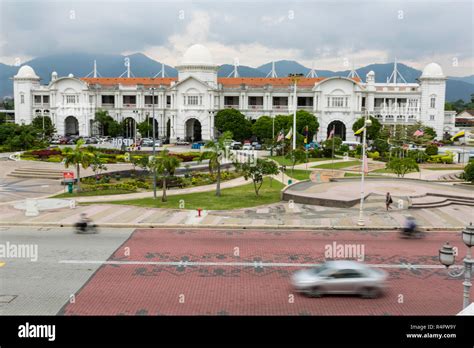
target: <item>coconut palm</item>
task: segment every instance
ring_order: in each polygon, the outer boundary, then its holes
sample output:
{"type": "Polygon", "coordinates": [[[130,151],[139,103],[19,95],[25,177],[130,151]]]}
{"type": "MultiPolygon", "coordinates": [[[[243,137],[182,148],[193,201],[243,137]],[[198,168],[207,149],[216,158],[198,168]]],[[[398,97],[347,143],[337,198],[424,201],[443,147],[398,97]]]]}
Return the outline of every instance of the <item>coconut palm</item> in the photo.
{"type": "Polygon", "coordinates": [[[169,155],[169,151],[165,149],[160,153],[160,157],[156,158],[150,162],[150,168],[156,171],[162,178],[162,203],[167,201],[166,191],[167,187],[167,179],[169,176],[173,176],[176,170],[180,165],[180,161],[177,157],[169,155]]]}
{"type": "Polygon", "coordinates": [[[69,147],[64,149],[64,155],[65,159],[64,164],[67,169],[72,165],[76,167],[77,185],[77,190],[79,191],[81,190],[80,183],[80,168],[81,166],[85,169],[89,167],[93,161],[94,155],[82,147],[84,142],[81,138],[76,144],[74,148],[69,147]]]}
{"type": "Polygon", "coordinates": [[[221,163],[225,156],[224,155],[227,151],[227,147],[226,143],[231,140],[232,136],[232,132],[224,132],[218,141],[212,141],[208,142],[204,147],[210,151],[205,152],[205,157],[201,157],[200,160],[204,158],[209,160],[209,164],[210,172],[215,168],[217,172],[216,181],[216,196],[221,196],[220,184],[221,178],[221,163]]]}

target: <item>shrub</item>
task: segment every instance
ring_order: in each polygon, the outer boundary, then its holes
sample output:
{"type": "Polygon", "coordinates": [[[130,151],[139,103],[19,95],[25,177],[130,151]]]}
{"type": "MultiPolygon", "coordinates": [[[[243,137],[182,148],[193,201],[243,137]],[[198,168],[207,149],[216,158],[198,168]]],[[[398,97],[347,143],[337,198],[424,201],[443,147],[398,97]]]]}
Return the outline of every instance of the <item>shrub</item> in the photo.
{"type": "Polygon", "coordinates": [[[47,160],[47,162],[59,163],[63,161],[63,160],[62,156],[58,155],[53,155],[55,156],[50,156],[47,160]]]}
{"type": "Polygon", "coordinates": [[[46,159],[51,156],[59,156],[63,153],[59,150],[57,149],[44,149],[40,150],[30,151],[28,154],[39,157],[42,160],[46,159]]]}
{"type": "Polygon", "coordinates": [[[375,152],[368,152],[368,157],[372,159],[376,160],[380,158],[380,155],[378,151],[373,151],[375,152]]]}
{"type": "Polygon", "coordinates": [[[469,163],[464,169],[463,175],[462,175],[464,180],[469,181],[472,183],[474,183],[474,161],[473,163],[469,163]]]}
{"type": "Polygon", "coordinates": [[[430,156],[437,155],[438,153],[438,147],[436,145],[432,144],[431,144],[427,146],[425,150],[425,153],[430,156]]]}

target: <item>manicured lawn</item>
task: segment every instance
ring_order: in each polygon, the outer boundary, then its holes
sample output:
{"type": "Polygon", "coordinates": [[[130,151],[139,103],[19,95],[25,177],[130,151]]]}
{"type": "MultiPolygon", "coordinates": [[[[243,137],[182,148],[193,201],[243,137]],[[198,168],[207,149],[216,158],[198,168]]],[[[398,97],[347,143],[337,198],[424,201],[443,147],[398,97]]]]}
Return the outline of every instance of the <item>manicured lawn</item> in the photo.
{"type": "MultiPolygon", "coordinates": [[[[292,161],[289,159],[285,158],[285,156],[269,156],[268,158],[272,159],[279,163],[281,165],[292,166],[292,161]]],[[[308,157],[308,163],[312,162],[327,161],[332,159],[330,158],[312,158],[308,157]]],[[[334,158],[335,162],[337,160],[341,160],[341,158],[334,158]]],[[[300,164],[302,163],[298,163],[296,164],[300,164]]]]}
{"type": "Polygon", "coordinates": [[[346,161],[344,162],[339,162],[323,164],[322,164],[310,167],[312,168],[323,169],[342,169],[347,167],[356,166],[354,165],[359,165],[362,163],[359,161],[346,161]]]}
{"type": "Polygon", "coordinates": [[[291,169],[287,169],[285,172],[286,175],[292,178],[303,181],[304,180],[308,180],[310,177],[311,170],[303,170],[295,169],[293,172],[291,169]]]}
{"type": "Polygon", "coordinates": [[[71,194],[67,192],[56,195],[51,197],[52,198],[68,198],[79,197],[96,196],[111,195],[122,194],[135,193],[135,191],[122,190],[116,189],[112,189],[108,190],[103,190],[78,192],[74,192],[71,194]]]}
{"type": "MultiPolygon", "coordinates": [[[[389,173],[396,174],[393,171],[385,168],[380,168],[382,169],[377,169],[370,172],[371,173],[389,173]]],[[[411,171],[407,172],[407,174],[413,172],[417,172],[415,171],[411,171]]]]}
{"type": "Polygon", "coordinates": [[[362,174],[358,173],[345,172],[344,175],[344,177],[360,177],[361,175],[362,174]]]}
{"type": "Polygon", "coordinates": [[[421,169],[430,170],[460,170],[464,169],[463,167],[455,166],[453,167],[425,167],[421,169]]]}
{"type": "Polygon", "coordinates": [[[180,204],[180,200],[184,201],[185,209],[223,210],[236,209],[280,202],[280,192],[284,185],[274,179],[270,188],[270,178],[265,178],[263,185],[259,192],[259,196],[256,196],[252,182],[242,186],[231,188],[221,190],[221,197],[215,196],[215,191],[169,196],[167,202],[161,202],[161,191],[158,191],[159,196],[156,201],[150,198],[105,202],[105,203],[125,205],[132,205],[144,207],[173,208],[178,209],[180,204]]]}

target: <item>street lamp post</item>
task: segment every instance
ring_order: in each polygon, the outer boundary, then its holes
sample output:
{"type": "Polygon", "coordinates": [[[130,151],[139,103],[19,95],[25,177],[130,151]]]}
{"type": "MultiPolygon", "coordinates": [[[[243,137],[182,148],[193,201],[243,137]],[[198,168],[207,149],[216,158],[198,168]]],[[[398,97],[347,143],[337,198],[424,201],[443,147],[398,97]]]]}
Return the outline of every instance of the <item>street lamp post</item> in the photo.
{"type": "MultiPolygon", "coordinates": [[[[462,232],[462,237],[463,241],[467,247],[467,253],[463,261],[464,265],[459,272],[452,271],[448,272],[449,276],[458,278],[464,275],[464,280],[463,284],[464,288],[463,295],[463,309],[469,306],[470,302],[470,290],[472,286],[471,279],[472,270],[474,262],[471,253],[471,247],[474,246],[474,227],[471,222],[462,232]]],[[[439,262],[448,268],[455,263],[455,259],[456,253],[453,247],[447,242],[439,251],[439,262]]]]}
{"type": "MultiPolygon", "coordinates": [[[[151,87],[150,90],[152,94],[152,120],[153,118],[152,125],[153,123],[152,130],[153,143],[152,148],[153,160],[157,159],[156,158],[156,152],[155,141],[156,137],[155,130],[155,108],[154,97],[154,93],[156,89],[155,87],[151,87]]],[[[157,183],[157,179],[156,170],[154,167],[153,172],[153,197],[156,201],[157,195],[156,189],[157,183]]]]}
{"type": "Polygon", "coordinates": [[[368,119],[368,114],[366,114],[364,119],[363,140],[362,148],[361,181],[360,204],[359,212],[359,216],[357,224],[360,226],[364,226],[365,222],[363,212],[364,197],[365,193],[364,191],[365,173],[366,155],[367,131],[367,127],[371,127],[372,122],[369,117],[368,119]]]}

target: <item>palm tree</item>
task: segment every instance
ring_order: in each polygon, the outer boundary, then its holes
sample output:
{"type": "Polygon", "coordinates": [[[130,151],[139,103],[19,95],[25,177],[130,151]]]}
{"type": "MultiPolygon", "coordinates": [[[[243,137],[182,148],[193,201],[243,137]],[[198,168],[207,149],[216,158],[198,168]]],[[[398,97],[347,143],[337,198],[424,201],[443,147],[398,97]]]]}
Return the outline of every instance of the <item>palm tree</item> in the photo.
{"type": "Polygon", "coordinates": [[[84,142],[81,138],[76,144],[75,148],[64,148],[65,160],[64,164],[67,169],[71,165],[76,166],[77,180],[77,190],[79,191],[81,190],[80,185],[80,168],[81,166],[85,169],[89,167],[93,160],[94,155],[82,148],[84,142]]]}
{"type": "Polygon", "coordinates": [[[180,165],[180,161],[177,157],[169,155],[169,151],[165,149],[160,153],[160,157],[153,160],[150,165],[151,169],[156,171],[162,178],[162,183],[163,181],[162,188],[163,193],[162,196],[162,202],[167,202],[166,189],[167,189],[166,182],[168,176],[173,176],[176,170],[180,165]]]}
{"type": "Polygon", "coordinates": [[[221,196],[220,186],[221,176],[221,164],[227,149],[226,142],[232,138],[232,132],[224,132],[222,136],[220,137],[218,141],[211,141],[206,144],[205,148],[211,150],[206,153],[205,159],[209,159],[209,163],[210,173],[213,169],[217,169],[216,191],[216,196],[221,196]]]}

